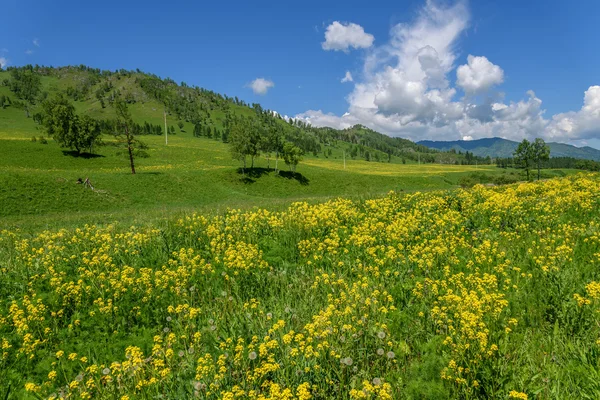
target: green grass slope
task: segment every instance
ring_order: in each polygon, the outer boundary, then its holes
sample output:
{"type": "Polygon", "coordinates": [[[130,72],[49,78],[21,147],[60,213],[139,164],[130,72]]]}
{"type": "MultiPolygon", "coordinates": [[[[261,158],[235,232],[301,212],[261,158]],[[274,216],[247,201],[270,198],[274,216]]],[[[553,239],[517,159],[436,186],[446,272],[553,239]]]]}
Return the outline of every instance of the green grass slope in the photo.
{"type": "MultiPolygon", "coordinates": [[[[306,154],[298,169],[298,174],[291,174],[280,161],[281,174],[276,174],[265,158],[258,158],[255,171],[245,175],[238,173],[239,163],[232,159],[227,145],[220,140],[193,137],[193,122],[184,121],[184,128],[171,135],[167,146],[164,136],[150,135],[141,137],[149,146],[149,157],[136,159],[137,175],[130,174],[127,160],[111,143],[111,137],[104,137],[106,145],[98,148],[95,157],[74,157],[50,138],[45,145],[39,139],[45,135],[42,128],[18,108],[8,107],[0,111],[0,226],[29,226],[42,227],[55,224],[98,223],[115,220],[139,221],[197,209],[222,209],[228,207],[276,206],[299,200],[316,201],[338,196],[351,197],[367,197],[395,190],[409,191],[457,187],[461,178],[476,172],[494,175],[506,173],[494,167],[440,164],[418,164],[407,158],[392,156],[391,162],[369,162],[348,157],[350,147],[360,144],[375,154],[388,146],[403,146],[415,153],[420,147],[409,141],[382,139],[378,133],[362,128],[336,132],[336,139],[323,138],[323,151],[306,154]],[[79,178],[89,178],[95,187],[94,191],[76,183],[79,178]]],[[[129,108],[135,121],[163,125],[163,105],[141,89],[134,76],[117,78],[113,75],[93,85],[88,93],[93,93],[96,87],[109,82],[123,93],[132,93],[136,100],[129,108]]],[[[76,69],[66,69],[42,78],[43,88],[48,96],[80,86],[89,77],[76,69]]],[[[111,106],[102,107],[98,99],[89,94],[74,102],[78,112],[100,119],[112,118],[115,114],[111,106]]],[[[211,123],[222,129],[225,112],[209,101],[206,107],[211,123]]],[[[252,115],[254,111],[246,106],[230,103],[227,109],[238,114],[252,115]]],[[[7,86],[0,86],[0,96],[14,96],[7,86]]],[[[179,119],[174,115],[168,115],[168,125],[175,125],[179,119]]],[[[0,82],[9,78],[9,72],[0,72],[0,82]]],[[[548,176],[563,172],[547,172],[548,176]]]]}

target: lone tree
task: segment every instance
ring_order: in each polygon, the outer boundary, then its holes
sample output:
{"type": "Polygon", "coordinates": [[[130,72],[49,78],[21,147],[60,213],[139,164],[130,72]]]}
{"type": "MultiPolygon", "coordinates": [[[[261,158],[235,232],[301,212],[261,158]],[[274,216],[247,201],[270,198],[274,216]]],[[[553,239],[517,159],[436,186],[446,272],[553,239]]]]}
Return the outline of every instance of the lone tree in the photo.
{"type": "Polygon", "coordinates": [[[118,145],[127,150],[132,174],[136,174],[134,162],[134,157],[139,156],[143,157],[148,155],[143,151],[148,147],[137,138],[133,128],[134,124],[125,101],[119,97],[115,100],[114,104],[117,116],[115,137],[116,137],[118,145]]]}
{"type": "Polygon", "coordinates": [[[19,99],[23,100],[27,118],[30,116],[30,108],[34,103],[41,90],[41,80],[39,75],[32,70],[34,69],[30,66],[25,68],[19,68],[11,70],[11,80],[9,84],[10,88],[16,95],[19,99]]]}
{"type": "Polygon", "coordinates": [[[100,142],[100,138],[101,132],[97,121],[88,116],[76,116],[75,109],[68,99],[62,96],[59,96],[42,102],[42,107],[41,122],[49,136],[51,136],[58,142],[60,146],[73,149],[79,154],[84,150],[92,153],[94,145],[100,142]]]}
{"type": "Polygon", "coordinates": [[[540,179],[540,175],[541,165],[543,161],[549,160],[550,153],[550,149],[543,139],[537,137],[534,142],[531,144],[532,150],[533,161],[534,161],[537,167],[538,173],[538,182],[540,179]]]}
{"type": "Polygon", "coordinates": [[[228,138],[229,140],[231,154],[235,160],[242,161],[243,166],[244,173],[247,165],[247,157],[251,156],[251,168],[254,168],[254,160],[256,156],[258,156],[260,149],[260,140],[261,136],[254,124],[246,120],[239,120],[232,124],[228,138]]]}
{"type": "Polygon", "coordinates": [[[274,151],[276,157],[275,172],[277,172],[278,166],[278,161],[283,149],[283,135],[281,127],[276,123],[270,125],[266,128],[265,133],[260,139],[260,149],[267,159],[268,164],[268,168],[270,171],[270,165],[271,155],[274,151]]]}
{"type": "Polygon", "coordinates": [[[525,169],[527,175],[527,179],[529,182],[529,176],[530,164],[534,157],[533,152],[533,147],[531,143],[525,138],[518,146],[513,154],[515,162],[521,168],[525,169]]]}
{"type": "Polygon", "coordinates": [[[283,157],[285,162],[289,167],[291,172],[296,172],[296,168],[298,163],[302,160],[303,151],[292,143],[287,141],[283,146],[283,157]]]}

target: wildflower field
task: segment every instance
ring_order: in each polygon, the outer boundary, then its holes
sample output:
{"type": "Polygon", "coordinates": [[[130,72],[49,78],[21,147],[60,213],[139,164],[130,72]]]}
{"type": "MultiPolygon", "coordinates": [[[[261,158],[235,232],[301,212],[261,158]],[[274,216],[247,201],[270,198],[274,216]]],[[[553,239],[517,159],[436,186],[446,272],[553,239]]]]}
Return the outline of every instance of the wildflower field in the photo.
{"type": "Polygon", "coordinates": [[[145,399],[377,399],[422,398],[501,399],[600,398],[600,175],[582,175],[502,187],[476,186],[472,189],[389,195],[365,201],[333,200],[321,204],[293,203],[283,212],[233,210],[217,215],[190,215],[179,220],[156,223],[153,227],[91,226],[29,234],[13,231],[0,232],[0,398],[145,399]]]}

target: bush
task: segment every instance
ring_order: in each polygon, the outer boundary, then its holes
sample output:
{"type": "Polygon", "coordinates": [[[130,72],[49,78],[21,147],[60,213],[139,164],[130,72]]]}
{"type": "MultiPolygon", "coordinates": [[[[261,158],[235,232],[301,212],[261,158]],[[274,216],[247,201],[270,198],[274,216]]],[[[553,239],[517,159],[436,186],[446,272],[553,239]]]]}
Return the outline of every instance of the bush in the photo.
{"type": "Polygon", "coordinates": [[[467,176],[463,176],[458,182],[458,184],[463,188],[470,188],[474,186],[475,184],[479,183],[471,177],[467,176]]]}
{"type": "Polygon", "coordinates": [[[37,142],[37,140],[35,136],[32,136],[31,141],[32,142],[37,142]]]}
{"type": "Polygon", "coordinates": [[[504,174],[494,177],[493,182],[498,185],[502,185],[511,184],[518,182],[518,176],[517,176],[510,174],[504,174]]]}
{"type": "Polygon", "coordinates": [[[39,142],[42,144],[48,144],[48,143],[47,139],[42,136],[41,138],[40,136],[39,142]]]}

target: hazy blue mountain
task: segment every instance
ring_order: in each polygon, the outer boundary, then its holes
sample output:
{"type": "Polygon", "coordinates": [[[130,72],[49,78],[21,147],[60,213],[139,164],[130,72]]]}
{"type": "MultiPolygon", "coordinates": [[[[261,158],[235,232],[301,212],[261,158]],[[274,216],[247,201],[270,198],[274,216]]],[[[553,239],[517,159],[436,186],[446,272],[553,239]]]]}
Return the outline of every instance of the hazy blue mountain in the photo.
{"type": "MultiPolygon", "coordinates": [[[[511,157],[519,142],[496,137],[465,141],[466,140],[449,141],[436,141],[424,140],[416,143],[430,148],[441,150],[454,150],[464,152],[469,151],[475,155],[484,157],[488,156],[493,157],[511,157]]],[[[549,142],[551,153],[551,157],[572,157],[581,159],[600,160],[600,150],[588,146],[582,147],[578,147],[562,143],[549,142]]]]}

